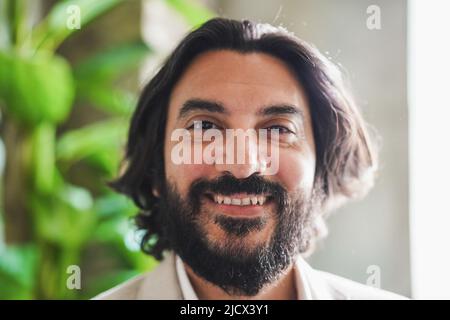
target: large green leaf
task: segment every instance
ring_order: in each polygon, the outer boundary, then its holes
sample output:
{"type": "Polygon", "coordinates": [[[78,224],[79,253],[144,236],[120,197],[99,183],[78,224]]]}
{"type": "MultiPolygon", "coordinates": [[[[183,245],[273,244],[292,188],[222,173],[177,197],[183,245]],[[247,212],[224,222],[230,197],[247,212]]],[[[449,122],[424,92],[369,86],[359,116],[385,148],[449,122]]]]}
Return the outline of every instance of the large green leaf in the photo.
{"type": "Polygon", "coordinates": [[[111,192],[99,197],[95,201],[94,206],[94,210],[99,218],[108,218],[120,216],[129,217],[133,214],[137,212],[137,208],[133,204],[131,200],[122,195],[117,194],[111,192]]]}
{"type": "Polygon", "coordinates": [[[90,240],[92,241],[106,243],[122,243],[124,241],[124,237],[129,229],[129,225],[128,221],[125,217],[121,216],[116,216],[118,217],[113,217],[99,222],[94,231],[90,240]]]}
{"type": "Polygon", "coordinates": [[[99,175],[104,178],[109,179],[116,175],[120,165],[121,155],[117,148],[115,147],[110,150],[101,150],[90,156],[85,159],[86,163],[93,169],[98,171],[99,175]]]}
{"type": "Polygon", "coordinates": [[[96,199],[95,201],[93,210],[99,220],[90,240],[99,242],[120,244],[123,245],[124,238],[130,229],[130,217],[136,213],[137,209],[133,204],[131,200],[122,195],[111,192],[96,199]]]}
{"type": "Polygon", "coordinates": [[[5,103],[7,112],[14,116],[17,120],[29,124],[37,124],[41,122],[58,123],[66,119],[70,111],[75,92],[73,78],[69,64],[61,57],[42,54],[27,58],[12,54],[8,54],[0,51],[0,96],[5,103]]]}
{"type": "Polygon", "coordinates": [[[36,49],[54,50],[58,47],[60,43],[66,39],[70,35],[79,30],[67,24],[74,18],[78,9],[80,14],[80,28],[81,28],[96,18],[119,4],[124,2],[124,0],[69,0],[63,2],[57,3],[52,9],[48,15],[35,29],[32,36],[32,43],[36,49]]]}
{"type": "Polygon", "coordinates": [[[109,49],[93,56],[81,62],[74,67],[74,73],[76,80],[94,84],[102,83],[100,84],[110,83],[123,73],[139,66],[140,62],[150,53],[150,48],[141,41],[135,41],[137,42],[128,43],[109,49]]]}
{"type": "Polygon", "coordinates": [[[105,121],[100,122],[67,132],[57,141],[56,152],[57,160],[66,162],[73,163],[87,157],[104,151],[109,152],[114,151],[118,152],[121,146],[121,142],[125,139],[127,127],[126,121],[122,119],[110,119],[105,121]]]}
{"type": "Polygon", "coordinates": [[[71,248],[78,249],[90,238],[96,220],[96,216],[92,210],[93,202],[92,196],[88,190],[70,185],[66,185],[52,196],[45,196],[34,194],[30,194],[30,207],[33,215],[36,231],[39,238],[59,246],[64,249],[71,248]]]}
{"type": "Polygon", "coordinates": [[[32,299],[33,289],[35,281],[35,277],[37,256],[36,248],[31,245],[25,245],[21,246],[7,246],[0,249],[0,299],[32,299]]]}
{"type": "Polygon", "coordinates": [[[129,116],[131,115],[135,107],[137,100],[136,94],[118,89],[114,89],[110,86],[99,85],[91,82],[82,82],[80,81],[77,88],[80,98],[85,99],[91,103],[98,109],[102,110],[112,115],[129,116]]]}
{"type": "Polygon", "coordinates": [[[80,98],[85,99],[92,103],[96,107],[111,114],[130,116],[134,108],[137,99],[136,94],[127,91],[123,89],[114,89],[113,83],[123,74],[132,70],[136,70],[144,59],[152,51],[143,42],[139,41],[115,47],[87,59],[74,67],[74,73],[77,83],[77,93],[80,98]]]}

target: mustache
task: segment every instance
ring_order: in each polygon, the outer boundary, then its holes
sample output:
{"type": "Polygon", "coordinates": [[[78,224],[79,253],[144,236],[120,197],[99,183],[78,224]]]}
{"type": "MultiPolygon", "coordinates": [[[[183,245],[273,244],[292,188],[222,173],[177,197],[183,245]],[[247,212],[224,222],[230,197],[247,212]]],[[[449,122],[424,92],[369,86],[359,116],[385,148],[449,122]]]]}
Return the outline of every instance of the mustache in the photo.
{"type": "Polygon", "coordinates": [[[274,199],[279,205],[283,204],[288,194],[287,190],[280,184],[276,182],[267,180],[262,175],[254,174],[244,179],[237,179],[231,174],[225,174],[212,180],[208,180],[204,178],[200,178],[194,181],[191,185],[188,196],[192,203],[197,207],[200,205],[200,198],[207,193],[214,193],[224,195],[226,196],[238,193],[246,193],[256,195],[270,195],[270,198],[274,199]]]}

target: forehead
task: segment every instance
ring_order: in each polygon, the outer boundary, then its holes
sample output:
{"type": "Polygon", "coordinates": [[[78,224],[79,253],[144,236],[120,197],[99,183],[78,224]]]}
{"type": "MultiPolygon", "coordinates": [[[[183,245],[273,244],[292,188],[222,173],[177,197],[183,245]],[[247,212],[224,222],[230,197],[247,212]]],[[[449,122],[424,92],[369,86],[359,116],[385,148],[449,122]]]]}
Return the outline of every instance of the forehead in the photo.
{"type": "Polygon", "coordinates": [[[178,112],[184,102],[189,99],[196,98],[208,99],[221,102],[231,113],[247,113],[257,109],[264,105],[276,103],[288,103],[300,107],[302,111],[307,113],[307,103],[305,94],[302,87],[288,68],[282,61],[270,55],[262,53],[241,53],[229,50],[222,50],[203,53],[192,62],[174,88],[170,98],[169,114],[178,112]]]}

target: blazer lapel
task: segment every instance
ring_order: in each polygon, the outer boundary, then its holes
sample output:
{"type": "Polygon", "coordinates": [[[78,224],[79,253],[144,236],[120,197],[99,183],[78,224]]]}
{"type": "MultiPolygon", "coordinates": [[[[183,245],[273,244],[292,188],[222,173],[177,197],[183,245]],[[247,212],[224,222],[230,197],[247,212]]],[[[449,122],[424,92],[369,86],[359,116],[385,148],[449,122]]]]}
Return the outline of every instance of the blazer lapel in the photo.
{"type": "Polygon", "coordinates": [[[137,292],[136,298],[140,300],[182,300],[182,295],[176,272],[175,263],[175,256],[173,252],[170,252],[159,265],[145,276],[137,292]]]}

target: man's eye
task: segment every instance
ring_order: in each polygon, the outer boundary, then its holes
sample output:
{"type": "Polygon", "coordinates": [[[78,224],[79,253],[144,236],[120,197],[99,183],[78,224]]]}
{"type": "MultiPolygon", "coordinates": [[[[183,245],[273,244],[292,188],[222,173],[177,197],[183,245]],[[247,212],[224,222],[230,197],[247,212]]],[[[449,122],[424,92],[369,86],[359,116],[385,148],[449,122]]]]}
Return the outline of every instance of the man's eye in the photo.
{"type": "Polygon", "coordinates": [[[270,131],[273,130],[278,129],[279,134],[282,134],[295,133],[286,127],[281,125],[274,125],[267,128],[266,129],[270,131]]]}
{"type": "Polygon", "coordinates": [[[209,121],[194,121],[194,123],[187,129],[190,130],[192,129],[197,130],[205,130],[214,129],[218,129],[219,127],[213,123],[209,121]]]}

